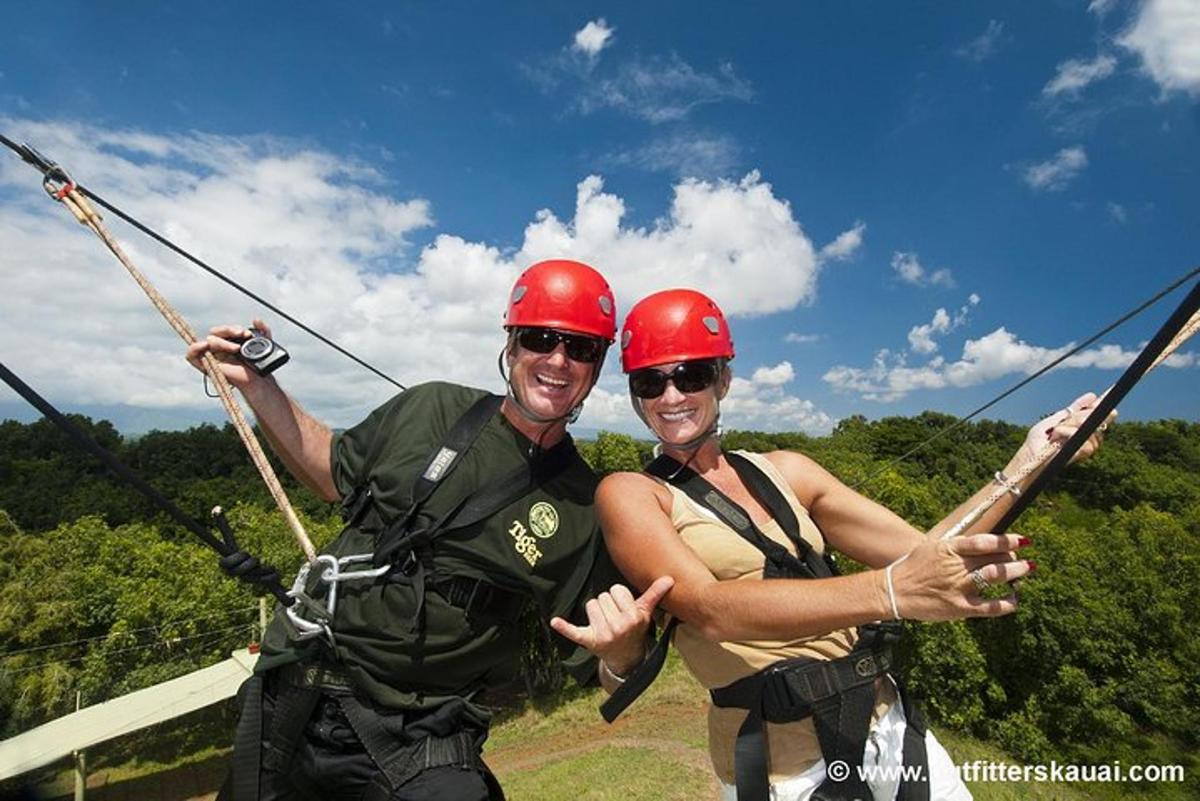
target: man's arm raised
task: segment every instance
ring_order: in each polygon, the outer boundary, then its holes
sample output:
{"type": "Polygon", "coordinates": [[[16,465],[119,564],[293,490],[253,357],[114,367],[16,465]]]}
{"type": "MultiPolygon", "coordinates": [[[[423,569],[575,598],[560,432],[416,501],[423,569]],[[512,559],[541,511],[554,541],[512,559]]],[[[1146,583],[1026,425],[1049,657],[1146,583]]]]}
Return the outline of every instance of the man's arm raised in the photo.
{"type": "MultiPolygon", "coordinates": [[[[310,415],[280,387],[273,377],[261,377],[239,359],[240,340],[249,335],[249,330],[240,326],[225,325],[212,328],[208,337],[189,346],[186,358],[200,371],[203,353],[210,352],[218,359],[222,373],[243,395],[251,407],[260,427],[274,451],[298,480],[325,500],[338,500],[340,495],[333,481],[330,452],[332,436],[330,429],[310,415]]],[[[259,319],[252,324],[267,337],[271,336],[269,328],[259,319]]]]}

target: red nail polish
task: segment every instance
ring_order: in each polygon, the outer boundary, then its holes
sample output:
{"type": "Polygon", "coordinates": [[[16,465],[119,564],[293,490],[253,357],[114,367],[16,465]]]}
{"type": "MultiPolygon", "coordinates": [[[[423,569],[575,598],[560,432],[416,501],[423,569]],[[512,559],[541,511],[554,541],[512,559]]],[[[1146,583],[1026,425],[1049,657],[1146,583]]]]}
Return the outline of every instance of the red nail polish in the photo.
{"type": "Polygon", "coordinates": [[[1035,561],[1031,560],[1025,560],[1028,567],[1029,572],[1033,572],[1037,569],[1037,565],[1035,561]]]}
{"type": "Polygon", "coordinates": [[[1031,544],[1031,541],[1028,537],[1023,536],[1019,537],[1017,548],[1025,547],[1031,544]]]}

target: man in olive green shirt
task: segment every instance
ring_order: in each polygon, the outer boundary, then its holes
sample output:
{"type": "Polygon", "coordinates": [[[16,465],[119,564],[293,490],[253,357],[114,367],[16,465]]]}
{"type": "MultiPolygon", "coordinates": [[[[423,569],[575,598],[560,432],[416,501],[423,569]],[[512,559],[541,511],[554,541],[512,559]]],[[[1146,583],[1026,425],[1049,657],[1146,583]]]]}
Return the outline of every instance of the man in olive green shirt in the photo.
{"type": "MultiPolygon", "coordinates": [[[[642,659],[645,622],[668,582],[635,602],[623,588],[613,596],[603,591],[620,579],[603,548],[592,507],[596,481],[565,430],[595,382],[616,328],[613,296],[603,277],[583,263],[559,260],[537,263],[523,273],[512,290],[505,319],[508,394],[501,400],[479,390],[443,383],[421,384],[391,399],[358,425],[337,436],[301,408],[272,378],[259,376],[235,358],[246,329],[223,325],[187,352],[194,365],[207,350],[218,356],[224,373],[249,402],[274,449],[294,475],[326,500],[343,499],[348,511],[347,528],[325,552],[338,557],[360,555],[388,571],[380,577],[340,582],[332,640],[299,638],[280,613],[266,634],[256,677],[246,684],[233,769],[220,798],[456,801],[504,797],[479,755],[490,717],[478,694],[511,678],[522,646],[515,624],[525,603],[533,603],[544,617],[573,618],[587,615],[609,673],[622,674],[642,659]],[[454,527],[462,509],[511,476],[525,479],[515,498],[476,522],[454,527]],[[445,445],[459,421],[481,409],[470,445],[460,453],[445,445]]],[[[595,668],[581,649],[566,659],[569,672],[584,680],[595,668]]],[[[309,582],[314,596],[328,592],[315,578],[309,582]]]]}

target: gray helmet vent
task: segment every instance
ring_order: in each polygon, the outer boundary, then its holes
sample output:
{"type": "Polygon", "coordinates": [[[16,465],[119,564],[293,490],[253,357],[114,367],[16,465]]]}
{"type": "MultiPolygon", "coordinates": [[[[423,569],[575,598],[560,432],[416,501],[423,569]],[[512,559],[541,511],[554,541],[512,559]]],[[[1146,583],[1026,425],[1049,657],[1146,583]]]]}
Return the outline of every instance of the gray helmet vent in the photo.
{"type": "Polygon", "coordinates": [[[607,316],[611,316],[612,312],[612,303],[608,296],[604,295],[601,295],[598,300],[602,312],[607,316]]]}
{"type": "Polygon", "coordinates": [[[622,349],[627,349],[629,345],[632,338],[632,330],[625,330],[622,335],[622,343],[621,345],[622,349]]]}
{"type": "Polygon", "coordinates": [[[702,318],[702,323],[711,334],[718,335],[720,331],[720,327],[717,319],[712,316],[706,316],[702,318]]]}
{"type": "Polygon", "coordinates": [[[526,294],[528,287],[525,285],[520,285],[515,288],[512,295],[512,304],[519,303],[526,294]]]}

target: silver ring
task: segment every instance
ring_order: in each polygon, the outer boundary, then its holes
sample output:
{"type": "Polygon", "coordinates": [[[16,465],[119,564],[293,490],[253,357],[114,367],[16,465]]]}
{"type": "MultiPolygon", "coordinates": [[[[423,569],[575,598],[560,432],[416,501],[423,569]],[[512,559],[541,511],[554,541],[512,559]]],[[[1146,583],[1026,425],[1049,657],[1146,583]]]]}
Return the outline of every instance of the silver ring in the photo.
{"type": "Polygon", "coordinates": [[[969,572],[968,576],[974,584],[977,591],[981,593],[991,586],[987,579],[984,578],[981,571],[981,567],[969,572]]]}
{"type": "Polygon", "coordinates": [[[1097,431],[1101,433],[1106,432],[1108,428],[1108,422],[1103,422],[1097,427],[1097,431]]]}

